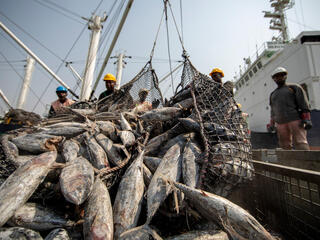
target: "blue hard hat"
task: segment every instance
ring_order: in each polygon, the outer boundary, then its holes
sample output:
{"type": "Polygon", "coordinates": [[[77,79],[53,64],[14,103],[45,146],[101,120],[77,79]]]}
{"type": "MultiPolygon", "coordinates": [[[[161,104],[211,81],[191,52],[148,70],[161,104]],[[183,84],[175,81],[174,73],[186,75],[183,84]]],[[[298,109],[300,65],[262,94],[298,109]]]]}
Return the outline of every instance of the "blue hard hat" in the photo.
{"type": "Polygon", "coordinates": [[[63,86],[59,86],[58,88],[57,86],[56,92],[67,92],[67,89],[63,86]]]}

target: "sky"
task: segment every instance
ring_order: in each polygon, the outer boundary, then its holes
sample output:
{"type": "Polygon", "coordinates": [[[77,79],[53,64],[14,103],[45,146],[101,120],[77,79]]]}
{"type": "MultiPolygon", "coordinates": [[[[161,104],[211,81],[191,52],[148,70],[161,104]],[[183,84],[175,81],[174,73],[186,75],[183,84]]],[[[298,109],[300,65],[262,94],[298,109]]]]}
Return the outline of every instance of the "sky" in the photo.
{"type": "MultiPolygon", "coordinates": [[[[171,68],[175,68],[182,59],[182,49],[179,34],[192,63],[200,72],[207,74],[215,67],[221,68],[225,73],[224,81],[233,80],[235,75],[239,73],[239,66],[244,64],[243,58],[252,57],[265,41],[270,41],[273,36],[278,36],[278,32],[269,29],[269,19],[263,17],[263,11],[271,11],[270,0],[170,0],[174,19],[168,8],[168,36],[165,21],[159,26],[164,7],[163,0],[134,0],[133,4],[111,56],[115,56],[121,53],[131,57],[125,59],[126,63],[123,73],[122,84],[130,81],[142,68],[148,61],[159,29],[153,60],[153,66],[159,79],[170,72],[168,46],[170,50],[171,68]],[[177,24],[179,35],[176,29],[177,24]]],[[[109,18],[103,24],[98,55],[98,63],[95,71],[94,82],[100,70],[102,61],[105,56],[124,8],[121,3],[125,6],[129,0],[0,0],[0,21],[8,28],[45,63],[69,86],[79,95],[81,89],[76,87],[77,80],[69,69],[65,66],[65,62],[71,62],[74,69],[82,76],[85,66],[90,38],[90,31],[87,27],[87,21],[80,17],[90,18],[93,13],[102,17],[105,11],[109,18]]],[[[0,88],[13,107],[16,106],[24,74],[24,67],[27,53],[11,39],[4,31],[0,28],[0,88]]],[[[24,109],[44,116],[50,107],[50,103],[57,99],[55,90],[60,84],[49,75],[40,65],[36,63],[24,109]]],[[[320,30],[320,0],[295,0],[295,5],[286,12],[290,39],[296,37],[301,31],[320,30]]],[[[173,95],[170,76],[160,86],[163,95],[168,99],[173,95]]],[[[116,75],[116,61],[113,57],[108,63],[103,75],[109,72],[116,75]]],[[[173,74],[174,88],[180,83],[181,68],[173,74]]],[[[0,98],[0,116],[9,109],[0,98]]],[[[104,82],[100,81],[96,91],[97,95],[105,90],[104,82]]]]}

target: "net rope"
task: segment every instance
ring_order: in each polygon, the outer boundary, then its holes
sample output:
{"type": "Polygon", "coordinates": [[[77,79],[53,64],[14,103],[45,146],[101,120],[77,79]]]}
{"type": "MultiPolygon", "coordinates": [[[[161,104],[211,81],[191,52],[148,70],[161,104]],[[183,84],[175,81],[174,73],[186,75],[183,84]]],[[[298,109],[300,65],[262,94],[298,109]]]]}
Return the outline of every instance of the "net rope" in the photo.
{"type": "Polygon", "coordinates": [[[247,124],[238,105],[234,99],[230,88],[214,81],[209,77],[201,73],[195,68],[186,56],[180,84],[177,86],[182,88],[181,92],[191,87],[191,92],[194,102],[194,109],[190,117],[199,122],[201,127],[201,134],[205,150],[200,161],[201,163],[200,179],[198,187],[204,189],[222,196],[227,196],[236,185],[252,177],[253,170],[250,138],[247,124]]]}

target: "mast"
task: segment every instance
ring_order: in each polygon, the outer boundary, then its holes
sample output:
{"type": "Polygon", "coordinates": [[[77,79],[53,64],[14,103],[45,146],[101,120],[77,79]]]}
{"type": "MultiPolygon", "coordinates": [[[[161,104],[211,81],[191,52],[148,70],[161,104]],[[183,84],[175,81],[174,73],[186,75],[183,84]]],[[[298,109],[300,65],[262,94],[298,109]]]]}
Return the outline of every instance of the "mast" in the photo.
{"type": "Polygon", "coordinates": [[[17,109],[22,109],[24,105],[25,101],[28,91],[30,84],[32,73],[34,69],[34,66],[35,60],[29,56],[27,58],[27,63],[25,67],[25,74],[22,87],[21,90],[17,105],[17,109]]]}
{"type": "Polygon", "coordinates": [[[32,57],[51,75],[54,78],[62,85],[67,88],[69,92],[77,98],[79,97],[70,89],[70,88],[67,84],[63,82],[61,78],[54,73],[43,61],[39,58],[19,39],[0,21],[0,26],[15,42],[19,45],[32,57]]]}
{"type": "Polygon", "coordinates": [[[122,76],[122,72],[124,65],[123,60],[124,54],[122,53],[121,52],[118,56],[117,65],[117,69],[116,80],[117,78],[115,89],[119,90],[118,89],[120,88],[122,76]]]}
{"type": "Polygon", "coordinates": [[[262,11],[265,13],[264,17],[267,18],[271,18],[269,28],[273,30],[279,30],[281,34],[281,38],[276,40],[284,43],[289,41],[288,30],[285,13],[283,12],[293,7],[294,5],[294,0],[270,0],[271,4],[271,7],[274,8],[273,12],[267,11],[262,11]]]}
{"type": "Polygon", "coordinates": [[[100,80],[105,68],[110,57],[116,42],[121,31],[125,21],[131,8],[133,1],[134,0],[129,0],[120,22],[117,30],[111,44],[107,54],[105,58],[99,73],[97,77],[93,88],[91,93],[90,98],[93,96],[93,92],[94,93],[99,81],[100,80]]]}
{"type": "Polygon", "coordinates": [[[89,100],[90,95],[92,88],[93,76],[96,63],[96,56],[98,48],[98,45],[100,37],[102,25],[101,23],[105,21],[107,16],[101,17],[93,15],[89,20],[89,24],[88,28],[92,31],[91,36],[90,45],[88,53],[85,71],[83,79],[80,97],[81,102],[82,101],[89,100]]]}

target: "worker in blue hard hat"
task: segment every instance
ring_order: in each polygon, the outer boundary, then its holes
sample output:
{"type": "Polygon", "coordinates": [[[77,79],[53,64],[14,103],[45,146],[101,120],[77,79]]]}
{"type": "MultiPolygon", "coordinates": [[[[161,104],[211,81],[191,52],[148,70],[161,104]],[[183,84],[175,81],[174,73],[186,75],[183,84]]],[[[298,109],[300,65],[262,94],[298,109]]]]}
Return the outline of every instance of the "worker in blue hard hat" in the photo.
{"type": "Polygon", "coordinates": [[[56,88],[56,93],[58,97],[58,99],[57,100],[51,103],[51,106],[49,112],[49,117],[51,117],[64,112],[64,107],[68,107],[74,103],[76,102],[68,98],[67,97],[67,90],[65,87],[61,86],[60,86],[56,88]]]}

